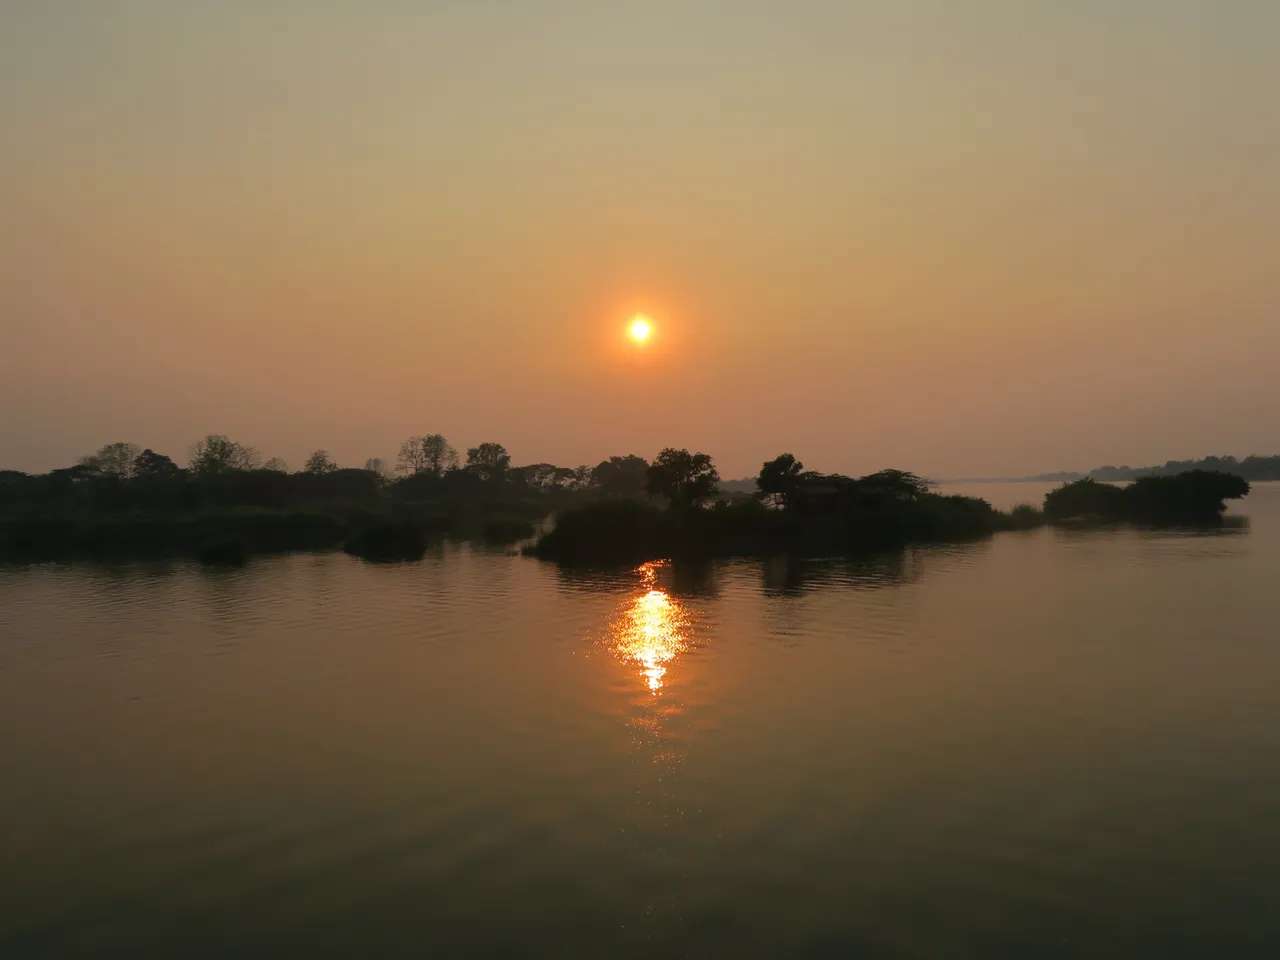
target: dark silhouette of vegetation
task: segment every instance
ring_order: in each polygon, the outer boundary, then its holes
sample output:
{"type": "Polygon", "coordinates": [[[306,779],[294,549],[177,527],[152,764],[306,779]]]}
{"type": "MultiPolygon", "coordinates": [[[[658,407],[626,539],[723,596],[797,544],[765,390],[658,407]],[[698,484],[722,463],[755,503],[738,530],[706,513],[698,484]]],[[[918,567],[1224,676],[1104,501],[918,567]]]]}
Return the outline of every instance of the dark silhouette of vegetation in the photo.
{"type": "Polygon", "coordinates": [[[1000,511],[1000,522],[999,529],[1010,530],[1028,530],[1044,525],[1046,519],[1044,511],[1030,504],[1018,504],[1006,513],[1000,511]]]}
{"type": "Polygon", "coordinates": [[[133,479],[153,481],[171,480],[182,472],[172,459],[149,449],[145,449],[138,455],[133,464],[133,479]]]}
{"type": "Polygon", "coordinates": [[[624,456],[614,456],[600,463],[591,471],[590,480],[600,491],[604,495],[609,497],[640,498],[646,494],[649,478],[649,463],[643,458],[633,454],[624,456]]]}
{"type": "Polygon", "coordinates": [[[382,521],[366,527],[348,539],[343,545],[344,552],[368,560],[380,562],[412,561],[421,559],[425,554],[428,542],[427,534],[419,524],[406,521],[382,521]]]}
{"type": "Polygon", "coordinates": [[[1087,479],[1063,485],[1046,497],[1044,511],[1025,503],[1005,512],[978,498],[938,494],[922,478],[902,470],[885,470],[858,478],[808,471],[796,457],[787,453],[763,464],[757,480],[757,497],[750,501],[721,499],[708,509],[694,509],[709,496],[705,483],[695,480],[715,474],[710,458],[667,449],[651,467],[649,492],[665,496],[671,505],[665,510],[638,501],[598,502],[559,515],[556,525],[527,550],[531,554],[570,563],[630,563],[669,557],[787,554],[806,556],[846,555],[924,542],[969,540],[1004,530],[1028,530],[1047,523],[1079,519],[1164,524],[1220,522],[1225,500],[1246,495],[1249,485],[1237,476],[1196,470],[1172,477],[1144,478],[1124,488],[1087,479]]]}
{"type": "Polygon", "coordinates": [[[526,552],[543,558],[580,563],[637,563],[674,555],[671,525],[667,512],[641,501],[629,500],[607,500],[588,504],[558,516],[554,528],[541,536],[526,552]]]}
{"type": "Polygon", "coordinates": [[[99,476],[129,479],[135,475],[137,460],[141,453],[140,449],[135,443],[119,442],[106,445],[95,454],[81,459],[80,464],[99,476]]]}
{"type": "Polygon", "coordinates": [[[262,460],[256,449],[231,441],[226,435],[210,435],[192,446],[190,453],[190,472],[197,474],[218,474],[233,471],[242,471],[256,469],[262,460]]]}
{"type": "Polygon", "coordinates": [[[75,465],[40,475],[0,470],[0,557],[39,560],[81,555],[126,557],[167,554],[201,556],[212,540],[237,539],[249,553],[358,546],[365,531],[379,525],[409,524],[428,539],[446,535],[506,544],[533,536],[536,521],[576,503],[604,494],[591,481],[591,469],[540,464],[516,468],[500,443],[482,444],[472,450],[468,467],[459,467],[456,453],[442,435],[415,438],[408,446],[422,454],[415,467],[397,478],[388,477],[381,461],[367,460],[365,469],[341,468],[326,451],[316,451],[299,472],[290,472],[278,458],[262,466],[255,450],[223,435],[211,435],[193,446],[185,469],[165,455],[130,444],[110,444],[75,465]]]}
{"type": "Polygon", "coordinates": [[[1220,522],[1225,509],[1225,500],[1247,496],[1250,484],[1238,476],[1217,471],[1192,470],[1171,476],[1145,476],[1124,487],[1102,482],[1090,477],[1066,483],[1047,494],[1045,500],[1045,513],[1050,521],[1129,522],[1144,524],[1199,524],[1220,522]]]}
{"type": "Polygon", "coordinates": [[[401,446],[397,459],[397,472],[403,475],[414,475],[427,474],[438,478],[458,466],[458,454],[442,434],[432,434],[424,436],[409,437],[401,446]]]}
{"type": "Polygon", "coordinates": [[[561,560],[588,562],[786,552],[809,556],[848,554],[917,542],[966,539],[1053,522],[1101,521],[1158,524],[1220,522],[1226,500],[1246,495],[1249,483],[1236,476],[1210,470],[1141,479],[1124,488],[1086,479],[1063,485],[1046,497],[1044,512],[1025,504],[1005,513],[974,497],[942,496],[915,474],[889,469],[857,478],[808,470],[788,453],[762,464],[754,495],[720,492],[716,467],[710,455],[666,447],[651,464],[636,455],[614,456],[592,468],[539,463],[515,467],[502,444],[488,442],[469,449],[463,467],[443,435],[410,438],[402,447],[399,477],[389,477],[376,458],[363,469],[341,468],[325,450],[313,452],[302,471],[289,473],[282,461],[262,462],[256,451],[223,435],[211,435],[193,446],[186,469],[162,454],[127,443],[109,444],[74,465],[39,475],[0,470],[0,557],[34,560],[73,556],[230,555],[232,541],[248,554],[343,547],[353,554],[384,560],[420,556],[419,544],[444,535],[507,544],[532,537],[540,520],[555,515],[556,523],[528,551],[561,560]]]}
{"type": "Polygon", "coordinates": [[[500,481],[505,478],[511,464],[510,455],[500,443],[487,442],[467,450],[466,470],[482,483],[492,483],[500,481]]]}
{"type": "Polygon", "coordinates": [[[674,508],[685,509],[700,505],[713,495],[720,478],[710,456],[703,453],[692,454],[686,449],[664,448],[647,469],[646,491],[652,496],[665,497],[674,508]]]}
{"type": "Polygon", "coordinates": [[[243,566],[248,562],[249,556],[248,549],[243,541],[235,538],[218,538],[208,542],[201,547],[198,555],[200,562],[207,565],[224,566],[243,566]]]}
{"type": "Polygon", "coordinates": [[[1247,481],[1280,481],[1280,456],[1263,456],[1251,455],[1239,460],[1232,456],[1210,456],[1200,460],[1170,461],[1161,466],[1152,466],[1135,468],[1127,466],[1102,466],[1090,472],[1089,477],[1094,480],[1111,481],[1127,481],[1149,476],[1158,477],[1173,476],[1193,471],[1216,472],[1230,474],[1247,481]]]}
{"type": "Polygon", "coordinates": [[[526,521],[510,519],[494,519],[485,523],[482,530],[483,539],[487,542],[493,544],[508,544],[530,538],[536,533],[535,525],[526,521]]]}
{"type": "Polygon", "coordinates": [[[309,456],[304,466],[304,472],[315,475],[321,475],[333,473],[340,469],[336,462],[331,459],[327,451],[318,449],[309,456]]]}
{"type": "Polygon", "coordinates": [[[579,485],[577,481],[577,471],[572,468],[556,466],[548,463],[538,463],[515,468],[511,468],[508,478],[513,482],[541,492],[548,492],[559,490],[577,489],[579,485]]]}
{"type": "Polygon", "coordinates": [[[756,483],[761,496],[776,506],[795,508],[797,496],[804,484],[804,465],[790,453],[785,453],[763,465],[756,483]]]}
{"type": "Polygon", "coordinates": [[[809,471],[790,453],[763,464],[758,480],[758,498],[732,501],[721,499],[709,508],[698,509],[714,488],[716,472],[709,456],[670,449],[662,451],[650,472],[649,493],[667,498],[668,509],[634,501],[601,501],[558,515],[556,525],[528,549],[533,555],[574,563],[626,563],[670,557],[752,555],[788,552],[813,555],[831,555],[931,541],[972,539],[1027,521],[995,511],[985,500],[931,493],[926,482],[905,471],[887,470],[858,479],[809,471]]]}

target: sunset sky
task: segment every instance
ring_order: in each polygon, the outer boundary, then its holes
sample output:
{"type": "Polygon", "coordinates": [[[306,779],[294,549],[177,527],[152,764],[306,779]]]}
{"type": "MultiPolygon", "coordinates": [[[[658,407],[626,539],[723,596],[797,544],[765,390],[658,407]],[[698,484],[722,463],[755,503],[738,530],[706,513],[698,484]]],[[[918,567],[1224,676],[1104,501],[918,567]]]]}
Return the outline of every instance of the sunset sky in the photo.
{"type": "Polygon", "coordinates": [[[39,471],[70,463],[108,441],[130,440],[184,460],[191,441],[220,432],[298,465],[318,446],[350,466],[393,454],[406,435],[442,431],[459,449],[495,439],[521,462],[588,463],[674,444],[712,453],[726,478],[756,473],[761,461],[789,449],[814,468],[863,473],[891,465],[937,477],[1015,474],[1228,453],[1280,454],[1280,3],[1244,0],[716,2],[168,2],[8,0],[0,19],[0,467],[39,471]],[[635,312],[652,318],[653,335],[641,348],[626,335],[635,312]]]}

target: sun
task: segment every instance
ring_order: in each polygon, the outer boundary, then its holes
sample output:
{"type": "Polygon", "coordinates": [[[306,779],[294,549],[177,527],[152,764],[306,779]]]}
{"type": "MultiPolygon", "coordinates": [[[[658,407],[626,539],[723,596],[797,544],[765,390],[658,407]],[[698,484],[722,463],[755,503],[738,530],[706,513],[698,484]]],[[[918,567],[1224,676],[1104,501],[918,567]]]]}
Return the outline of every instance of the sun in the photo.
{"type": "Polygon", "coordinates": [[[643,315],[637,314],[633,319],[629,329],[631,337],[638,343],[644,343],[650,335],[651,331],[651,324],[647,317],[643,315]]]}

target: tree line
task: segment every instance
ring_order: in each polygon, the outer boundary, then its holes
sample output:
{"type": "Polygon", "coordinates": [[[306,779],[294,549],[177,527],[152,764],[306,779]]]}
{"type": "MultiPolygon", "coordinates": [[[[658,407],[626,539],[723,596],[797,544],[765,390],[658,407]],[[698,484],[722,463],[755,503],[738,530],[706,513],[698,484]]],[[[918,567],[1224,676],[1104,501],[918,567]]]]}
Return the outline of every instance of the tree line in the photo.
{"type": "Polygon", "coordinates": [[[554,513],[557,522],[529,548],[538,555],[567,562],[634,560],[689,554],[745,555],[778,552],[824,555],[934,541],[953,541],[1052,522],[1107,521],[1154,523],[1220,523],[1225,501],[1248,494],[1248,482],[1225,472],[1199,471],[1144,478],[1125,488],[1086,479],[1063,485],[1046,497],[1044,511],[1026,504],[1005,513],[978,498],[939,494],[926,480],[903,470],[883,470],[859,478],[811,470],[789,452],[763,463],[751,493],[725,492],[711,455],[668,446],[650,461],[635,454],[608,457],[595,466],[515,465],[503,444],[487,441],[460,453],[440,433],[409,437],[401,446],[393,469],[374,458],[360,468],[343,468],[324,450],[314,451],[297,472],[224,435],[209,435],[191,446],[185,467],[163,454],[124,442],[108,444],[71,466],[36,475],[0,470],[0,555],[37,556],[193,551],[221,562],[264,550],[318,549],[337,544],[358,555],[382,560],[420,557],[429,538],[447,535],[505,543],[534,536],[536,522],[554,513]]]}
{"type": "Polygon", "coordinates": [[[1172,476],[1197,470],[1231,474],[1247,481],[1271,481],[1280,480],[1280,456],[1265,456],[1251,455],[1240,459],[1230,456],[1210,456],[1199,460],[1169,461],[1159,466],[1138,467],[1106,465],[1092,470],[1088,476],[1094,480],[1107,481],[1129,481],[1144,477],[1172,476]]]}
{"type": "Polygon", "coordinates": [[[285,506],[292,498],[358,500],[385,494],[408,500],[446,496],[555,495],[592,494],[607,498],[661,497],[688,507],[705,502],[716,492],[719,476],[710,455],[672,448],[664,449],[651,461],[634,454],[612,456],[593,466],[568,467],[549,463],[516,464],[503,444],[485,441],[460,453],[441,433],[410,436],[401,444],[393,467],[380,458],[367,459],[361,468],[341,467],[326,449],[315,450],[295,472],[278,456],[265,460],[256,448],[219,433],[207,436],[190,446],[185,466],[163,453],[128,442],[111,442],[70,466],[35,475],[0,469],[0,505],[38,501],[49,503],[71,498],[98,500],[100,505],[188,507],[206,505],[210,495],[220,506],[241,502],[264,506],[285,506]]]}

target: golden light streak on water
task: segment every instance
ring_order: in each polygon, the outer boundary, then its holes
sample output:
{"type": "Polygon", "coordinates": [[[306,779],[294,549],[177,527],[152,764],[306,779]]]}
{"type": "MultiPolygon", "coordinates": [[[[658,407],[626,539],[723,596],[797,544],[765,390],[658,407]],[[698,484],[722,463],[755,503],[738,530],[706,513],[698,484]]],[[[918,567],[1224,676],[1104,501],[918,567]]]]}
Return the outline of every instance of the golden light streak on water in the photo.
{"type": "Polygon", "coordinates": [[[638,664],[645,683],[652,694],[658,694],[664,685],[669,664],[689,647],[689,619],[687,611],[679,600],[656,586],[656,575],[662,564],[648,563],[636,569],[645,592],[632,600],[624,613],[615,624],[612,640],[615,651],[622,659],[638,664]]]}

